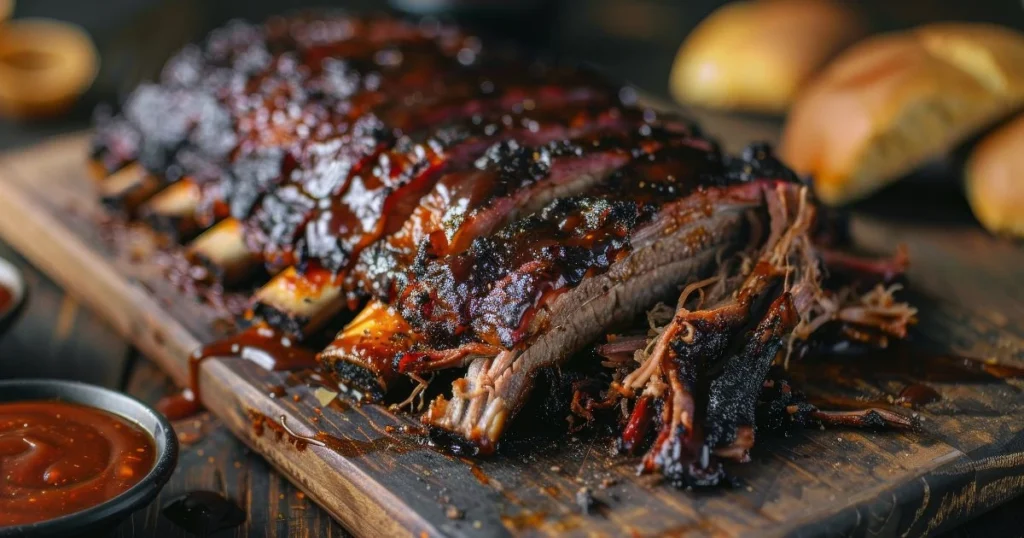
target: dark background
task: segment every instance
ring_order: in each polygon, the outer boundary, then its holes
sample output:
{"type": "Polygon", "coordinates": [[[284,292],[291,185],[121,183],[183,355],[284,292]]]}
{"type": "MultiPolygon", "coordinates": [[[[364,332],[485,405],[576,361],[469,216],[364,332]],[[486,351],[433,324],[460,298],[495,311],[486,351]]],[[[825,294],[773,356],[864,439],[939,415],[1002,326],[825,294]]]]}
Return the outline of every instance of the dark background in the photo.
{"type": "MultiPolygon", "coordinates": [[[[93,88],[69,116],[41,123],[15,124],[0,119],[0,149],[27,144],[53,134],[87,126],[95,104],[118,100],[141,80],[154,77],[163,61],[182,44],[199,38],[210,29],[236,17],[257,20],[285,11],[311,7],[324,7],[354,11],[416,10],[453,18],[491,38],[510,39],[562,61],[593,63],[653,94],[665,94],[671,61],[685,36],[706,15],[725,2],[718,0],[473,0],[350,0],[331,2],[268,0],[20,0],[15,7],[14,18],[47,17],[78,23],[91,34],[101,53],[101,73],[93,88]]],[[[1024,30],[1024,7],[1020,0],[869,0],[853,2],[866,14],[874,31],[884,31],[936,20],[994,21],[1024,30]]]]}

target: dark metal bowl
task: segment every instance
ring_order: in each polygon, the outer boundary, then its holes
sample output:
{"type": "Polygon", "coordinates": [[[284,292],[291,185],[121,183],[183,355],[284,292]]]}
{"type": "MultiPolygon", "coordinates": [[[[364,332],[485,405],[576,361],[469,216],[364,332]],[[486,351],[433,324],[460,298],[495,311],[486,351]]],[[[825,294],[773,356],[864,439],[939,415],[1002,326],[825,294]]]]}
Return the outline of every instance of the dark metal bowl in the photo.
{"type": "Polygon", "coordinates": [[[17,537],[44,537],[93,536],[112,529],[134,512],[151,502],[169,479],[177,463],[178,447],[177,438],[168,420],[148,406],[129,396],[101,387],[78,382],[40,379],[0,381],[0,402],[39,400],[55,400],[83,405],[111,412],[136,423],[153,437],[156,447],[156,460],[153,469],[137,484],[114,498],[92,507],[77,512],[34,524],[0,528],[0,538],[17,537]]]}
{"type": "Polygon", "coordinates": [[[0,334],[2,334],[13,322],[23,306],[27,292],[27,287],[21,272],[18,268],[8,261],[0,257],[0,285],[10,290],[13,296],[10,305],[4,309],[0,309],[0,334]]]}

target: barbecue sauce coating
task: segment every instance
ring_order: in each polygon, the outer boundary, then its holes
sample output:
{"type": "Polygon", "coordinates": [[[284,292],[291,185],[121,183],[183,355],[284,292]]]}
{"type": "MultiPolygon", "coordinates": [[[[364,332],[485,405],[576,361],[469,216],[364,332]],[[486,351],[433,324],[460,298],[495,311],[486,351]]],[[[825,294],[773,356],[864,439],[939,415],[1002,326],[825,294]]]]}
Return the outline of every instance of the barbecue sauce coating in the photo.
{"type": "MultiPolygon", "coordinates": [[[[356,278],[364,280],[362,286],[388,303],[407,281],[407,271],[418,255],[424,259],[459,253],[467,249],[474,238],[484,237],[521,213],[530,214],[557,196],[581,192],[596,184],[637,156],[650,153],[667,141],[687,141],[701,147],[704,141],[689,138],[689,127],[666,122],[657,126],[647,123],[655,118],[638,110],[626,111],[614,107],[601,113],[586,108],[569,111],[564,120],[567,129],[587,131],[582,137],[529,146],[515,140],[499,142],[490,147],[471,169],[445,174],[426,195],[419,199],[417,206],[401,228],[362,253],[360,264],[355,267],[356,278]]],[[[393,358],[422,344],[420,336],[410,337],[411,328],[394,309],[374,301],[340,333],[320,357],[374,395],[392,385],[397,375],[393,358]]],[[[532,129],[535,136],[544,129],[532,129]]]]}
{"type": "MultiPolygon", "coordinates": [[[[144,84],[130,96],[124,107],[124,119],[101,121],[94,146],[94,160],[109,173],[138,158],[154,173],[164,173],[184,146],[209,154],[212,139],[201,135],[219,130],[236,134],[237,151],[244,155],[260,147],[283,146],[310,135],[327,136],[333,131],[329,121],[338,110],[336,103],[366,89],[375,90],[381,87],[382,71],[395,70],[425,57],[434,65],[441,56],[456,64],[456,56],[472,64],[479,49],[478,41],[447,27],[436,25],[421,26],[389,18],[356,19],[346,16],[273,18],[263,26],[234,22],[212,33],[203,47],[188,46],[166,64],[158,86],[144,84]],[[218,124],[213,115],[225,115],[234,118],[225,127],[218,124]]],[[[427,76],[429,70],[419,70],[418,79],[427,76]]],[[[383,99],[378,96],[363,102],[383,99]]]]}
{"type": "Polygon", "coordinates": [[[555,196],[579,192],[599,181],[638,154],[657,146],[659,142],[650,135],[649,126],[633,112],[614,108],[596,115],[590,110],[566,110],[540,123],[532,120],[527,135],[493,144],[470,168],[445,174],[434,185],[430,192],[419,199],[415,208],[401,227],[365,251],[356,269],[366,288],[383,300],[390,300],[406,283],[405,270],[414,263],[417,254],[432,258],[461,252],[467,249],[473,239],[487,235],[519,214],[534,212],[555,196]],[[570,136],[534,145],[530,144],[550,138],[557,133],[570,136]]]}
{"type": "Polygon", "coordinates": [[[396,308],[377,301],[371,301],[317,358],[328,366],[329,370],[342,376],[345,380],[367,392],[370,399],[379,400],[398,381],[393,362],[403,353],[422,343],[422,338],[399,314],[396,308]]]}
{"type": "Polygon", "coordinates": [[[396,103],[413,110],[434,100],[426,98],[436,92],[432,87],[447,76],[465,81],[459,72],[467,70],[453,58],[456,50],[437,50],[421,46],[413,48],[379,48],[372,55],[375,62],[395,62],[391,65],[360,67],[359,62],[333,60],[327,63],[343,66],[347,75],[368,85],[337,103],[316,103],[316,109],[322,113],[298,126],[297,134],[278,142],[277,147],[290,147],[284,161],[271,161],[254,169],[264,179],[255,182],[243,173],[236,173],[229,192],[225,194],[231,201],[232,216],[246,219],[253,211],[252,226],[257,233],[252,248],[257,251],[264,249],[269,260],[281,265],[293,262],[305,223],[320,200],[343,193],[347,189],[351,177],[372,165],[380,154],[392,146],[403,132],[414,127],[414,118],[405,123],[390,122],[387,113],[396,103]]]}
{"type": "Polygon", "coordinates": [[[579,104],[618,104],[619,90],[586,70],[547,67],[504,56],[485,61],[477,39],[436,23],[413,24],[391,19],[298,16],[272,20],[262,27],[236,23],[212,34],[204,48],[188,47],[167,64],[159,85],[143,85],[127,100],[122,119],[99,122],[94,164],[107,174],[136,159],[162,183],[186,178],[198,186],[200,200],[193,217],[201,228],[228,216],[248,221],[245,238],[251,251],[262,253],[272,270],[312,259],[333,273],[344,270],[360,250],[391,229],[376,216],[394,210],[402,214],[390,227],[399,227],[410,209],[445,167],[468,165],[488,144],[515,134],[527,140],[537,125],[532,113],[579,104]],[[472,119],[481,133],[451,127],[472,119]],[[424,139],[422,131],[438,133],[424,139]]]}
{"type": "Polygon", "coordinates": [[[603,273],[631,251],[631,236],[667,203],[690,195],[694,190],[727,184],[719,153],[689,144],[683,138],[680,145],[670,145],[637,159],[583,195],[555,200],[537,213],[515,221],[491,236],[477,238],[466,252],[434,260],[420,259],[412,271],[414,280],[399,299],[403,317],[425,334],[431,345],[442,349],[475,340],[510,350],[524,343],[540,329],[530,325],[534,314],[557,295],[571,289],[589,276],[603,273]]]}
{"type": "Polygon", "coordinates": [[[330,271],[340,272],[350,265],[361,250],[384,234],[395,232],[443,171],[466,169],[492,143],[517,136],[526,143],[567,135],[566,113],[556,109],[576,103],[605,103],[611,100],[609,92],[584,86],[553,87],[558,82],[540,78],[497,92],[489,78],[477,82],[468,74],[450,81],[448,88],[436,89],[436,99],[395,99],[400,105],[394,110],[380,110],[359,119],[353,136],[345,136],[323,145],[336,151],[315,152],[282,176],[290,178],[271,191],[254,210],[250,221],[256,233],[250,235],[251,248],[262,251],[273,266],[297,263],[311,258],[330,271]],[[443,124],[426,137],[410,135],[390,138],[397,133],[413,132],[422,126],[443,124]]]}
{"type": "MultiPolygon", "coordinates": [[[[454,75],[467,67],[456,58],[461,52],[467,66],[475,62],[477,45],[476,40],[449,30],[428,36],[406,28],[404,32],[386,32],[361,39],[357,36],[308,51],[289,64],[289,71],[303,75],[288,83],[295,90],[271,99],[267,99],[268,85],[249,83],[249,92],[234,101],[237,128],[243,137],[235,152],[230,173],[210,188],[207,204],[222,198],[228,200],[231,215],[240,219],[248,217],[264,195],[278,185],[307,192],[314,200],[343,189],[350,174],[356,172],[380,152],[391,146],[403,126],[387,124],[373,112],[399,100],[409,92],[426,91],[440,72],[454,75]]],[[[276,215],[274,204],[300,203],[289,213],[311,209],[305,198],[271,200],[269,212],[276,215]]]]}
{"type": "Polygon", "coordinates": [[[56,401],[26,401],[0,404],[0,527],[35,523],[74,513],[102,503],[119,495],[141,481],[154,466],[156,449],[153,439],[138,426],[120,417],[99,409],[56,401]]]}
{"type": "MultiPolygon", "coordinates": [[[[310,144],[343,138],[351,158],[334,164],[356,165],[394,142],[390,130],[378,130],[379,120],[366,112],[400,101],[402,97],[475,66],[480,42],[451,28],[435,25],[418,25],[386,18],[356,19],[329,17],[324,20],[302,16],[269,21],[265,27],[233,24],[212,34],[205,48],[188,47],[166,65],[160,85],[142,84],[125,102],[122,118],[99,121],[95,143],[93,168],[103,177],[137,159],[157,182],[173,182],[185,178],[199,185],[200,201],[192,218],[204,228],[227,216],[247,217],[264,194],[286,179],[310,144]]],[[[120,202],[116,197],[106,202],[117,207],[120,202]]]]}

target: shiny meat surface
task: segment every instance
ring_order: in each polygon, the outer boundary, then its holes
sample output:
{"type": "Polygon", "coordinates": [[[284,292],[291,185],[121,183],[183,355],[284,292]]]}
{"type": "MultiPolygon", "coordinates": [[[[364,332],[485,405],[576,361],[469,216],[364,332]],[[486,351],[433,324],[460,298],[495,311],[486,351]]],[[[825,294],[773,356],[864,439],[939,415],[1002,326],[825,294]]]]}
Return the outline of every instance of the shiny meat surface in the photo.
{"type": "MultiPolygon", "coordinates": [[[[678,486],[715,485],[723,479],[721,460],[747,458],[773,365],[822,327],[840,320],[846,330],[884,339],[902,337],[916,311],[892,298],[892,288],[826,287],[822,259],[852,261],[816,246],[816,206],[806,187],[761,144],[731,157],[687,122],[636,106],[634,93],[587,70],[545,65],[489,50],[475,37],[435,22],[303,13],[258,24],[232,23],[171,59],[159,81],[136,88],[118,113],[98,121],[92,163],[103,202],[185,243],[184,276],[214,290],[256,286],[245,321],[299,343],[359,310],[318,359],[346,384],[374,400],[390,400],[413,387],[400,406],[410,407],[439,370],[461,370],[451,389],[420,409],[422,422],[477,454],[496,451],[508,424],[523,408],[542,372],[563,367],[570,356],[663,301],[676,302],[675,312],[651,333],[602,346],[612,382],[601,391],[574,393],[572,411],[589,421],[603,409],[631,410],[623,425],[622,446],[627,451],[646,449],[641,471],[661,473],[678,486]]],[[[856,423],[856,415],[825,414],[788,396],[772,405],[782,420],[856,423]]]]}
{"type": "Polygon", "coordinates": [[[694,147],[682,139],[656,142],[669,146],[650,153],[643,152],[628,165],[579,196],[556,199],[536,213],[514,222],[491,235],[476,238],[466,252],[431,261],[420,260],[413,268],[414,280],[405,291],[400,301],[404,317],[429,336],[434,345],[455,346],[468,338],[510,350],[529,338],[533,314],[543,307],[545,299],[575,287],[586,277],[604,272],[629,250],[631,233],[649,220],[663,204],[684,197],[701,188],[725,186],[722,164],[704,149],[694,147]]]}

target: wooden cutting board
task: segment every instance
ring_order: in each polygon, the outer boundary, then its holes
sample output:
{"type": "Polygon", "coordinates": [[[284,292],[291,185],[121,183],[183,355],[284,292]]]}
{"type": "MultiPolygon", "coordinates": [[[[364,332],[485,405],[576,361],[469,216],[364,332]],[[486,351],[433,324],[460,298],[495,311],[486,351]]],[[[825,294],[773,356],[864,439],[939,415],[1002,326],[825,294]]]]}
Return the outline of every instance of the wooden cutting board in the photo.
{"type": "MultiPolygon", "coordinates": [[[[288,388],[289,397],[270,398],[269,387],[284,384],[287,377],[236,358],[205,362],[201,376],[202,399],[230,428],[353,532],[360,536],[669,535],[717,536],[862,534],[912,536],[939,532],[1024,492],[1024,383],[1020,379],[930,383],[943,399],[920,410],[924,426],[919,432],[805,431],[788,436],[761,436],[750,463],[731,467],[740,485],[708,493],[680,491],[635,474],[637,459],[613,455],[608,440],[583,434],[512,454],[470,462],[418,445],[392,427],[409,422],[375,406],[331,406],[317,413],[318,401],[305,385],[288,388]],[[292,429],[306,435],[321,429],[342,440],[334,449],[312,446],[301,451],[271,433],[257,434],[250,421],[251,411],[285,419],[292,429]],[[583,515],[575,499],[580,487],[589,487],[600,507],[583,515]]],[[[170,288],[143,248],[127,253],[112,252],[85,168],[86,135],[76,135],[0,157],[0,235],[102,315],[181,384],[187,379],[187,355],[212,336],[213,314],[170,288]]],[[[925,203],[923,194],[904,204],[893,218],[856,218],[852,227],[859,246],[883,253],[907,243],[913,261],[910,277],[912,298],[922,310],[917,338],[955,352],[1024,366],[1024,252],[1019,246],[990,238],[966,218],[904,219],[898,215],[925,203]]],[[[773,131],[752,130],[748,123],[704,118],[709,131],[730,142],[773,137],[773,131]]],[[[874,398],[898,392],[907,379],[863,381],[859,389],[874,398]]]]}

